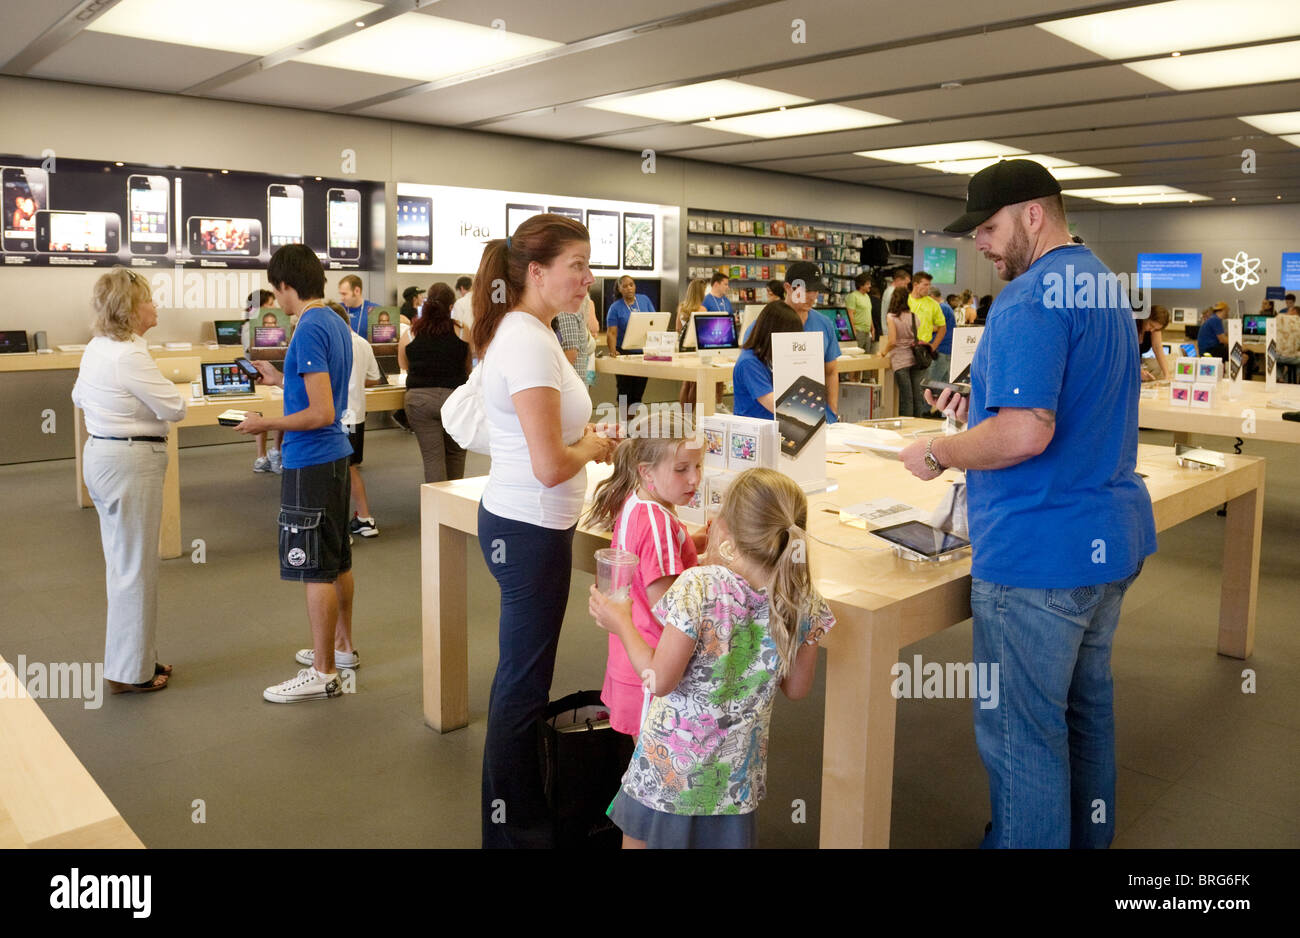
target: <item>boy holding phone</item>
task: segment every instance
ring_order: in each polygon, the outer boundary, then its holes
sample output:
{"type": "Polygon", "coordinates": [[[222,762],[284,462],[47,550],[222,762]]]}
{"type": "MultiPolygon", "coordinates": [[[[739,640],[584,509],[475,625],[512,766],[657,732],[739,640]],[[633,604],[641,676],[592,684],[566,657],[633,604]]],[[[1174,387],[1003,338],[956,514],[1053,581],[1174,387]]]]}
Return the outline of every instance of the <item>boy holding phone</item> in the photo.
{"type": "Polygon", "coordinates": [[[351,449],[340,420],[346,409],[353,352],[348,323],[323,304],[324,271],[314,252],[303,244],[281,246],[270,259],[267,275],[282,309],[299,319],[285,358],[283,375],[269,361],[254,362],[263,384],[284,386],[284,416],[270,418],[250,413],[236,429],[247,434],[284,429],[282,489],[279,528],[281,579],[304,583],[314,648],[300,650],[296,659],[307,665],[294,678],[264,690],[264,698],[270,702],[289,703],[337,697],[344,693],[335,661],[346,668],[356,667],[357,657],[351,642],[351,617],[354,591],[349,530],[349,458],[351,449]]]}

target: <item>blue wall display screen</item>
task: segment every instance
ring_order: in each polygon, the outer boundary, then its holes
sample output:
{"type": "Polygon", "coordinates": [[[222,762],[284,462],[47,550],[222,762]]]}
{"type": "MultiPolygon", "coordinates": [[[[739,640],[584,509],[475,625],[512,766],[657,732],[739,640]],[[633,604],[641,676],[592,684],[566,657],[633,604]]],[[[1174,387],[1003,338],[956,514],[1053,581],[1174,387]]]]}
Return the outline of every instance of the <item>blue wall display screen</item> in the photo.
{"type": "Polygon", "coordinates": [[[1150,286],[1155,289],[1201,290],[1202,257],[1201,253],[1171,254],[1141,253],[1137,255],[1137,274],[1150,274],[1150,286]]]}
{"type": "Polygon", "coordinates": [[[1292,290],[1300,289],[1300,252],[1284,252],[1281,256],[1281,265],[1282,269],[1281,278],[1283,289],[1292,290]]]}

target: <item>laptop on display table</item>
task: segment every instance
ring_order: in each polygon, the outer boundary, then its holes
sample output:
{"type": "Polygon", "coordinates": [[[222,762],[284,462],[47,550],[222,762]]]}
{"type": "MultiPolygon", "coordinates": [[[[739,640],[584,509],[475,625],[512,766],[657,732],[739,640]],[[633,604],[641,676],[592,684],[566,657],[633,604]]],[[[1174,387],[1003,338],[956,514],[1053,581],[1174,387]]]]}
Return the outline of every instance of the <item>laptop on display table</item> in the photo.
{"type": "Polygon", "coordinates": [[[252,380],[233,362],[228,363],[204,363],[202,367],[202,378],[204,398],[211,403],[222,403],[236,401],[255,401],[261,398],[255,393],[252,380]]]}

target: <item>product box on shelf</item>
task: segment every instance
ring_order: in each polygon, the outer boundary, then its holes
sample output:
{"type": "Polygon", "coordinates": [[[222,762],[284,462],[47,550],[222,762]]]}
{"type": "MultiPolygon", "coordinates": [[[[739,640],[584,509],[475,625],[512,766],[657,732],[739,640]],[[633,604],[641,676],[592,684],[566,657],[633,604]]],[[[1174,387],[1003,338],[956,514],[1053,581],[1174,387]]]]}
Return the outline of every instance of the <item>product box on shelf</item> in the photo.
{"type": "Polygon", "coordinates": [[[727,441],[727,469],[737,472],[752,468],[775,468],[777,464],[777,454],[779,446],[776,420],[731,416],[726,417],[728,426],[727,441]]]}
{"type": "Polygon", "coordinates": [[[703,464],[705,468],[725,469],[727,465],[727,437],[728,427],[726,415],[714,415],[699,417],[697,423],[703,441],[703,464]]]}

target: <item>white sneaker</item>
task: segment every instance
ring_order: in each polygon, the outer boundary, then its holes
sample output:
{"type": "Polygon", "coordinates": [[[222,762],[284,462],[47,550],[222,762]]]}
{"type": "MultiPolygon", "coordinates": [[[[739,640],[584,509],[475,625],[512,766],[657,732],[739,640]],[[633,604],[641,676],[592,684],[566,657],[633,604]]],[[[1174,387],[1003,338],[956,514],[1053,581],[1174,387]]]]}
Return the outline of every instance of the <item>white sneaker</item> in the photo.
{"type": "Polygon", "coordinates": [[[264,700],[280,703],[289,703],[343,696],[343,691],[339,674],[323,675],[312,667],[301,669],[295,678],[265,689],[264,700]]]}
{"type": "MultiPolygon", "coordinates": [[[[334,656],[336,668],[341,669],[349,669],[356,670],[359,666],[359,654],[355,649],[351,652],[345,652],[336,650],[334,656]]],[[[306,648],[298,651],[295,656],[297,662],[309,666],[314,666],[314,649],[306,648]]]]}
{"type": "Polygon", "coordinates": [[[280,449],[270,449],[268,452],[270,471],[276,474],[282,474],[283,467],[282,464],[282,455],[280,449]]]}
{"type": "Polygon", "coordinates": [[[265,456],[260,456],[256,458],[252,468],[254,472],[263,473],[269,473],[273,471],[269,458],[265,456]]]}

